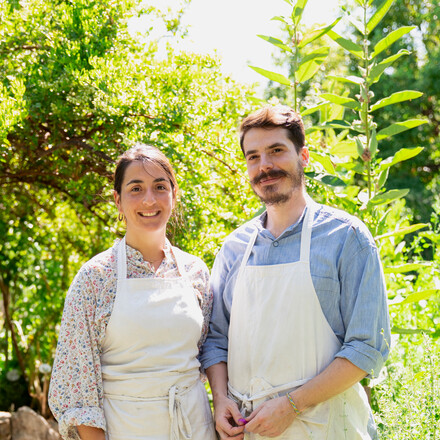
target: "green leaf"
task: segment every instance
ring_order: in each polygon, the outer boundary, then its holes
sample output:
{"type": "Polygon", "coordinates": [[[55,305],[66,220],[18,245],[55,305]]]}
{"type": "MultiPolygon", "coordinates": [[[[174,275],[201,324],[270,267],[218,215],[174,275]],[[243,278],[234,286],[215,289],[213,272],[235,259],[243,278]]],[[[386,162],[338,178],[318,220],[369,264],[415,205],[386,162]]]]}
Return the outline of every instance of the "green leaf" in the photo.
{"type": "Polygon", "coordinates": [[[336,80],[340,82],[346,83],[350,83],[359,85],[363,83],[364,81],[364,79],[360,77],[354,76],[349,76],[345,77],[333,75],[328,75],[327,78],[336,80]]]}
{"type": "Polygon", "coordinates": [[[291,48],[284,43],[280,40],[269,36],[261,35],[256,35],[260,38],[283,50],[284,51],[291,53],[292,52],[291,48]]]}
{"type": "Polygon", "coordinates": [[[363,58],[363,50],[361,46],[349,40],[343,38],[336,33],[332,30],[331,30],[326,34],[342,47],[355,56],[359,58],[363,58]]]}
{"type": "Polygon", "coordinates": [[[373,84],[378,81],[383,73],[387,67],[391,66],[392,63],[402,56],[410,54],[410,51],[402,48],[399,52],[387,58],[378,64],[372,66],[368,76],[368,84],[373,84]]]}
{"type": "Polygon", "coordinates": [[[375,45],[374,50],[371,54],[371,59],[375,58],[378,54],[385,50],[404,35],[416,28],[416,26],[404,26],[393,31],[388,35],[382,39],[375,45]]]}
{"type": "Polygon", "coordinates": [[[310,179],[316,182],[321,183],[328,186],[337,187],[344,187],[346,186],[345,182],[341,180],[338,176],[323,174],[317,174],[313,172],[307,172],[309,173],[305,173],[305,176],[310,179]]]}
{"type": "Polygon", "coordinates": [[[389,105],[396,103],[414,99],[418,98],[424,94],[422,92],[409,90],[400,91],[380,100],[370,107],[370,112],[371,112],[389,105]]]}
{"type": "Polygon", "coordinates": [[[377,146],[378,144],[377,139],[376,130],[373,126],[373,128],[371,131],[371,133],[369,145],[369,149],[372,156],[374,156],[377,150],[377,146]]]}
{"type": "Polygon", "coordinates": [[[329,51],[329,47],[323,47],[311,53],[304,57],[295,73],[295,80],[302,83],[313,77],[318,70],[320,66],[325,60],[328,55],[329,51]]]}
{"type": "Polygon", "coordinates": [[[310,157],[311,157],[322,165],[325,171],[331,175],[334,175],[336,172],[332,163],[328,155],[324,155],[314,152],[310,152],[310,157]]]}
{"type": "Polygon", "coordinates": [[[353,158],[358,157],[358,154],[356,144],[354,141],[343,141],[345,142],[340,142],[338,143],[330,149],[331,154],[332,154],[338,157],[344,157],[348,156],[353,158]]]}
{"type": "Polygon", "coordinates": [[[424,333],[426,334],[430,334],[435,333],[431,330],[423,329],[405,329],[394,326],[391,329],[392,333],[399,334],[420,334],[424,333]]]}
{"type": "Polygon", "coordinates": [[[410,295],[404,300],[398,303],[395,303],[389,305],[391,306],[401,306],[409,304],[430,298],[430,297],[435,295],[435,296],[439,295],[440,291],[439,289],[428,289],[430,290],[425,290],[417,292],[414,293],[410,295]]]}
{"type": "Polygon", "coordinates": [[[308,0],[297,0],[292,12],[292,20],[294,24],[294,27],[297,27],[301,19],[303,12],[308,0]]]}
{"type": "Polygon", "coordinates": [[[419,270],[420,269],[425,268],[430,266],[430,264],[424,263],[407,263],[405,264],[404,264],[392,267],[385,267],[384,269],[384,273],[406,273],[419,270]]]}
{"type": "Polygon", "coordinates": [[[354,110],[360,110],[360,106],[358,102],[356,100],[338,95],[329,93],[325,93],[320,95],[322,98],[327,100],[335,104],[341,105],[345,107],[347,107],[354,110]]]}
{"type": "Polygon", "coordinates": [[[412,148],[403,148],[397,151],[395,155],[381,162],[380,166],[380,170],[383,170],[392,166],[398,163],[409,159],[419,154],[424,148],[422,147],[416,147],[412,148]]]}
{"type": "Polygon", "coordinates": [[[374,206],[392,203],[394,201],[400,199],[404,197],[408,194],[409,190],[410,189],[401,189],[399,190],[393,190],[387,191],[383,193],[380,193],[376,195],[368,201],[369,206],[370,205],[374,205],[374,206]]]}
{"type": "MultiPolygon", "coordinates": [[[[428,224],[420,223],[421,224],[416,224],[394,231],[384,234],[375,237],[375,240],[379,240],[385,238],[396,236],[404,235],[415,232],[415,231],[419,230],[428,226],[428,224]]],[[[383,172],[385,172],[389,171],[389,169],[388,169],[383,172]]]]}
{"type": "Polygon", "coordinates": [[[320,126],[323,128],[340,128],[344,129],[351,128],[351,124],[348,122],[344,120],[338,120],[334,119],[336,120],[327,121],[323,124],[320,126]]]}
{"type": "Polygon", "coordinates": [[[322,103],[317,105],[301,111],[301,115],[304,116],[315,113],[316,111],[320,110],[328,105],[327,103],[322,103]]]}
{"type": "Polygon", "coordinates": [[[395,0],[384,0],[373,15],[369,20],[366,27],[367,31],[367,35],[372,32],[372,30],[376,27],[386,14],[394,1],[395,0]]]}
{"type": "Polygon", "coordinates": [[[289,86],[291,85],[291,81],[287,78],[281,74],[280,74],[270,71],[258,67],[252,66],[248,66],[252,69],[263,76],[271,80],[279,83],[283,85],[287,85],[289,86]]]}
{"type": "Polygon", "coordinates": [[[287,24],[287,22],[284,16],[275,16],[270,19],[274,21],[279,21],[283,23],[287,24]]]}
{"type": "Polygon", "coordinates": [[[429,123],[429,120],[425,119],[411,119],[404,121],[395,123],[379,131],[377,135],[377,139],[380,140],[397,134],[424,124],[429,123]]]}
{"type": "Polygon", "coordinates": [[[387,168],[380,173],[378,181],[378,187],[379,189],[383,187],[383,186],[386,182],[388,178],[390,168],[387,168]]]}
{"type": "Polygon", "coordinates": [[[327,26],[322,28],[316,29],[308,33],[306,37],[302,39],[298,46],[299,48],[303,48],[304,47],[308,44],[324,35],[330,30],[340,21],[342,17],[338,17],[334,22],[327,26]]]}

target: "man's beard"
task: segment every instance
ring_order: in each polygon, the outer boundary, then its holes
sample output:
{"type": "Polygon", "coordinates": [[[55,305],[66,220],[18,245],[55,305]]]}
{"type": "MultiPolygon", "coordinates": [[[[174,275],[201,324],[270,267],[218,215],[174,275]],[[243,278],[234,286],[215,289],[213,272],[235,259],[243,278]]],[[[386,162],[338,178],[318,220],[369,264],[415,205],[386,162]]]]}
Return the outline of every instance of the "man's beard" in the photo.
{"type": "Polygon", "coordinates": [[[251,186],[254,192],[265,205],[273,205],[282,204],[289,201],[294,191],[302,187],[304,180],[304,172],[302,162],[298,160],[297,167],[294,173],[290,173],[284,170],[271,170],[267,172],[263,172],[256,176],[251,182],[251,186]],[[268,178],[277,178],[280,177],[286,177],[290,183],[290,186],[285,193],[277,192],[277,184],[269,185],[260,190],[264,194],[259,194],[254,187],[263,179],[268,178]]]}

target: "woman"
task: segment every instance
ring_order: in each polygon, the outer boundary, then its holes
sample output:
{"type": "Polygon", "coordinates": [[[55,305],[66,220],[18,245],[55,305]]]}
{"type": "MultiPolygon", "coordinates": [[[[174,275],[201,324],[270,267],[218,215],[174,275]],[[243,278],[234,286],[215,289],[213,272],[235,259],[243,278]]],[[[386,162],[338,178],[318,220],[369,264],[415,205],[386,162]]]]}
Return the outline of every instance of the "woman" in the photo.
{"type": "Polygon", "coordinates": [[[83,266],[75,278],[67,295],[50,387],[49,401],[52,411],[59,422],[60,432],[65,440],[80,439],[84,440],[177,439],[209,440],[216,439],[208,399],[199,375],[198,350],[206,336],[212,300],[208,285],[209,274],[206,265],[199,259],[171,246],[165,235],[168,221],[175,206],[178,187],[174,173],[168,160],[157,148],[138,144],[118,159],[114,180],[114,198],[119,211],[119,219],[126,221],[126,236],[111,248],[93,258],[83,266]]]}

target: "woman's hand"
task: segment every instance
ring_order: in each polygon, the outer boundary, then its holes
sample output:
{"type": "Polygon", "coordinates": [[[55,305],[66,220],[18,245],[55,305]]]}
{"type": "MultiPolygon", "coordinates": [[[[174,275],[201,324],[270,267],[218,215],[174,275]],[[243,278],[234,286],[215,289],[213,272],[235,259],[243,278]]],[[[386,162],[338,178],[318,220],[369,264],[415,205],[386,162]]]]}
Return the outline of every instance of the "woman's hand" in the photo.
{"type": "Polygon", "coordinates": [[[225,396],[221,398],[216,399],[214,403],[214,417],[216,429],[220,436],[221,440],[242,440],[244,437],[244,432],[245,424],[237,405],[233,400],[225,396]]]}

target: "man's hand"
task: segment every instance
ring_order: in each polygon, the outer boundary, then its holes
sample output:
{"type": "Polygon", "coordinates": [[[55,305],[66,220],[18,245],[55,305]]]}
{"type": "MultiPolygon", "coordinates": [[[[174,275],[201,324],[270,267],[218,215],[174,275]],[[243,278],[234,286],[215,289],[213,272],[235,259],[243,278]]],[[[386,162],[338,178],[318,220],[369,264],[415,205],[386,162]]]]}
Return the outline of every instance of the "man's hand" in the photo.
{"type": "Polygon", "coordinates": [[[246,431],[268,437],[275,437],[280,435],[289,427],[296,417],[296,414],[290,404],[286,396],[280,397],[268,400],[262,404],[247,417],[246,431]]]}
{"type": "Polygon", "coordinates": [[[245,424],[237,405],[233,400],[227,397],[223,397],[215,400],[214,411],[215,427],[220,436],[221,440],[242,440],[244,437],[244,432],[245,424]]]}

